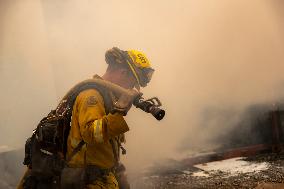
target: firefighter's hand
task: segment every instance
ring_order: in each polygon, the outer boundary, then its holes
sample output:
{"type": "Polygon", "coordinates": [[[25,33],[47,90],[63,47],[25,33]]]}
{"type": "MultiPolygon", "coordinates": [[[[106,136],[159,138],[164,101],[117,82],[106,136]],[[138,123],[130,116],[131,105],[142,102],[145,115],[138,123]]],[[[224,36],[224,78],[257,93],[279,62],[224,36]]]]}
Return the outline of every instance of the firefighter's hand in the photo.
{"type": "Polygon", "coordinates": [[[143,94],[133,89],[131,90],[129,90],[128,93],[124,94],[121,95],[118,100],[114,104],[114,108],[112,112],[113,113],[117,112],[121,113],[125,116],[131,107],[134,100],[138,97],[142,95],[143,94]]]}

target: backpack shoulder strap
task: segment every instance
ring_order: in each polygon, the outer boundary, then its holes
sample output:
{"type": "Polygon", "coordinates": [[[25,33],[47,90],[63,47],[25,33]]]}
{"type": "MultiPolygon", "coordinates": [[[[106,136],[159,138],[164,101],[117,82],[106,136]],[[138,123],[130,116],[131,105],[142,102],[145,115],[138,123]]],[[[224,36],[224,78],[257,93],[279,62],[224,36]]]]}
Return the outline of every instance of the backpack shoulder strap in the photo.
{"type": "Polygon", "coordinates": [[[82,139],[80,142],[74,149],[70,155],[66,160],[67,163],[70,162],[70,161],[81,149],[85,143],[82,139]]]}

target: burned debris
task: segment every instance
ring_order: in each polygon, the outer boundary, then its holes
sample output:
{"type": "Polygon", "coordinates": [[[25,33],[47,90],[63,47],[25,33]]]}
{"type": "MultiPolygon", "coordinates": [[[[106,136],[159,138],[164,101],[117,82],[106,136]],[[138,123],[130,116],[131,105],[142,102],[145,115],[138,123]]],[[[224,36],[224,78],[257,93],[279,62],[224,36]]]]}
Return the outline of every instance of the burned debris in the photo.
{"type": "Polygon", "coordinates": [[[245,116],[232,131],[222,138],[224,144],[212,152],[191,157],[186,158],[179,161],[173,160],[168,160],[161,164],[153,166],[142,178],[135,181],[135,188],[139,189],[146,188],[153,188],[157,189],[164,188],[172,189],[195,188],[267,188],[271,187],[278,188],[284,188],[284,161],[283,145],[284,143],[283,133],[284,125],[284,110],[281,106],[271,111],[265,111],[266,107],[257,105],[249,108],[245,111],[245,116]]]}

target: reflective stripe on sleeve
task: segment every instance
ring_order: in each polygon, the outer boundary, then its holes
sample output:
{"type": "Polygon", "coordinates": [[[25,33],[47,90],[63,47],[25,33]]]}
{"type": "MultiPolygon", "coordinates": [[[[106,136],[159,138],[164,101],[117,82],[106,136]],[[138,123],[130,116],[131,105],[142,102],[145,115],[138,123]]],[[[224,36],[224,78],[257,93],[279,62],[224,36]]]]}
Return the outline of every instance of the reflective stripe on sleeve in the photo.
{"type": "Polygon", "coordinates": [[[99,143],[102,143],[103,141],[103,136],[102,125],[102,121],[100,118],[99,120],[95,120],[93,123],[94,134],[93,137],[94,135],[94,140],[99,143]]]}

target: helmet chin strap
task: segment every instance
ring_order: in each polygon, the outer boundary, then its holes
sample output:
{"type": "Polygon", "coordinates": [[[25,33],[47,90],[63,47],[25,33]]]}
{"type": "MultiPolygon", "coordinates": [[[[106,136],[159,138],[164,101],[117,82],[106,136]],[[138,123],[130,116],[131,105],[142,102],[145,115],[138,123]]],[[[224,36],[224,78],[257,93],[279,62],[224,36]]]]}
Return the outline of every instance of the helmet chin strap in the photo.
{"type": "Polygon", "coordinates": [[[126,61],[129,66],[129,68],[130,68],[132,72],[135,77],[138,84],[139,85],[140,85],[140,81],[138,76],[135,70],[129,61],[128,60],[126,61]]]}

